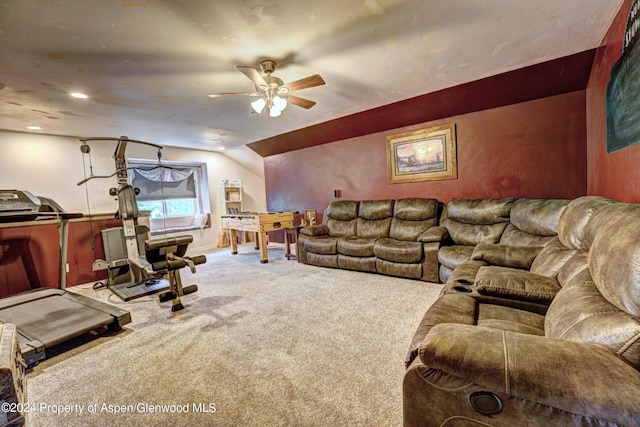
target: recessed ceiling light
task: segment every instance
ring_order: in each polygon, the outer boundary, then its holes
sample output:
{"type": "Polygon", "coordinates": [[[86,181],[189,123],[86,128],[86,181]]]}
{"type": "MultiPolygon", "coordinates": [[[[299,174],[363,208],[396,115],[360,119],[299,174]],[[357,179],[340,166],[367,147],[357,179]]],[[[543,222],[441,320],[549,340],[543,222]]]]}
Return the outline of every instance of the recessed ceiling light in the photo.
{"type": "Polygon", "coordinates": [[[225,147],[221,146],[220,145],[217,149],[217,150],[222,151],[226,150],[225,149],[225,147]]]}
{"type": "Polygon", "coordinates": [[[35,125],[31,125],[27,126],[28,129],[33,130],[39,130],[43,129],[39,126],[35,125]]]}
{"type": "Polygon", "coordinates": [[[88,97],[87,95],[82,93],[76,92],[70,94],[72,97],[80,99],[87,99],[88,97]]]}

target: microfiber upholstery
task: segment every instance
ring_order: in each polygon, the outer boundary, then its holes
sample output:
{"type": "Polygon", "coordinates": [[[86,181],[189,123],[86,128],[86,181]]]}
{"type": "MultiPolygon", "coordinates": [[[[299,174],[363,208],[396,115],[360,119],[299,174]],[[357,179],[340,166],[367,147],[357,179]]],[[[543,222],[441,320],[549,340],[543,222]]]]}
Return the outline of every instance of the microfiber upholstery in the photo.
{"type": "Polygon", "coordinates": [[[446,292],[458,292],[460,281],[472,284],[469,289],[484,301],[511,306],[545,314],[550,304],[563,286],[569,285],[584,279],[584,272],[587,268],[587,234],[585,228],[588,223],[583,217],[590,218],[600,209],[613,203],[612,200],[596,196],[575,199],[567,204],[564,200],[552,200],[547,203],[537,199],[518,200],[512,205],[516,208],[514,220],[521,235],[535,236],[529,232],[546,233],[537,237],[546,239],[543,246],[538,246],[542,240],[534,238],[519,239],[515,241],[524,246],[501,243],[497,244],[483,243],[476,245],[470,260],[484,262],[489,266],[478,269],[463,268],[468,261],[463,260],[456,268],[455,281],[448,279],[446,292]],[[561,235],[553,236],[554,230],[562,230],[561,235]],[[558,223],[553,225],[554,218],[558,218],[558,223]]]}
{"type": "Polygon", "coordinates": [[[436,200],[432,199],[421,199],[412,198],[408,199],[403,199],[396,201],[394,208],[394,212],[390,230],[389,237],[393,239],[413,242],[417,241],[420,235],[436,225],[437,221],[437,212],[438,204],[436,200]]]}
{"type": "Polygon", "coordinates": [[[493,265],[523,269],[530,269],[534,259],[538,256],[542,249],[541,247],[533,246],[516,246],[482,243],[474,248],[471,259],[485,261],[493,265]]]}
{"type": "Polygon", "coordinates": [[[408,198],[393,200],[334,201],[328,206],[323,217],[323,224],[301,228],[298,243],[298,260],[303,263],[377,273],[434,282],[438,282],[438,248],[447,235],[444,229],[437,227],[439,204],[437,200],[424,198],[408,198]]]}
{"type": "Polygon", "coordinates": [[[549,305],[560,289],[560,285],[556,279],[521,270],[496,266],[483,266],[478,271],[475,278],[475,284],[478,293],[497,297],[528,301],[536,303],[543,303],[549,305]]]}
{"type": "Polygon", "coordinates": [[[616,202],[608,198],[595,196],[586,196],[573,200],[563,213],[561,217],[562,221],[558,223],[558,236],[565,247],[572,249],[589,249],[584,246],[585,227],[588,223],[595,212],[608,205],[616,202]]]}
{"type": "Polygon", "coordinates": [[[337,249],[339,253],[350,256],[361,257],[370,257],[374,256],[374,246],[377,240],[368,238],[363,238],[355,236],[347,236],[339,239],[337,243],[337,249]]]}
{"type": "Polygon", "coordinates": [[[448,204],[442,225],[447,229],[448,239],[439,250],[438,256],[440,281],[446,282],[452,271],[465,261],[469,259],[475,246],[481,243],[498,243],[505,230],[510,223],[510,212],[516,198],[488,199],[461,199],[453,198],[448,204]]]}
{"type": "Polygon", "coordinates": [[[331,204],[326,211],[326,224],[328,228],[330,236],[336,236],[338,237],[356,235],[356,231],[358,214],[358,202],[354,201],[338,201],[331,204]]]}
{"type": "Polygon", "coordinates": [[[418,242],[411,242],[389,238],[382,238],[377,241],[374,248],[374,252],[377,257],[383,259],[390,261],[402,263],[417,263],[422,261],[422,244],[418,242]]]}
{"type": "Polygon", "coordinates": [[[338,238],[334,237],[327,236],[322,238],[316,239],[309,239],[304,242],[304,246],[307,251],[318,254],[327,255],[333,255],[337,254],[337,246],[338,238]]]}
{"type": "Polygon", "coordinates": [[[561,215],[570,201],[565,199],[518,199],[513,203],[510,214],[510,223],[506,228],[501,237],[499,243],[505,245],[520,246],[524,245],[529,246],[542,246],[552,238],[556,236],[558,232],[558,223],[561,215]]]}
{"type": "Polygon", "coordinates": [[[393,200],[376,200],[374,201],[364,201],[360,202],[359,213],[357,220],[356,236],[369,239],[375,239],[388,236],[390,230],[393,213],[394,204],[393,200]]]}
{"type": "Polygon", "coordinates": [[[427,309],[410,342],[405,361],[407,368],[403,380],[403,426],[488,425],[569,426],[628,426],[640,424],[640,205],[622,203],[596,196],[584,196],[568,203],[558,219],[558,234],[542,248],[531,264],[531,270],[490,264],[494,262],[511,263],[514,258],[507,248],[479,247],[476,256],[456,269],[450,278],[462,284],[471,279],[466,292],[450,292],[449,288],[427,309]],[[499,407],[492,415],[483,415],[473,406],[476,397],[487,403],[498,401],[499,407]],[[547,303],[546,310],[538,312],[529,310],[523,301],[547,303]],[[538,273],[532,272],[537,262],[538,273]]]}

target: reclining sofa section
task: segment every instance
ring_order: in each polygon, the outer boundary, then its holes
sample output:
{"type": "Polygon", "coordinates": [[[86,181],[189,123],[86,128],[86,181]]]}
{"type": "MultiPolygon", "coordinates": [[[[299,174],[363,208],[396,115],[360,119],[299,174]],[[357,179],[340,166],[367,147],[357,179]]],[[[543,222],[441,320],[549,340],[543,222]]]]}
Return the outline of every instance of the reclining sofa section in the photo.
{"type": "MultiPolygon", "coordinates": [[[[403,382],[403,422],[405,427],[452,426],[623,426],[640,425],[640,272],[640,205],[619,203],[599,196],[586,196],[571,201],[560,217],[557,237],[545,246],[534,260],[544,272],[535,277],[525,270],[520,273],[527,280],[527,290],[540,289],[551,276],[557,278],[558,287],[545,313],[539,313],[493,300],[487,303],[481,293],[445,292],[426,312],[414,336],[405,361],[408,367],[403,382]]],[[[499,294],[502,299],[514,298],[521,303],[523,295],[520,291],[499,294]]],[[[450,278],[455,280],[460,265],[450,278]]]]}
{"type": "Polygon", "coordinates": [[[299,262],[320,266],[378,273],[433,282],[438,282],[438,266],[437,255],[443,235],[435,231],[438,217],[438,203],[437,199],[415,198],[393,200],[343,201],[332,202],[325,211],[323,223],[301,229],[298,244],[299,262]]]}

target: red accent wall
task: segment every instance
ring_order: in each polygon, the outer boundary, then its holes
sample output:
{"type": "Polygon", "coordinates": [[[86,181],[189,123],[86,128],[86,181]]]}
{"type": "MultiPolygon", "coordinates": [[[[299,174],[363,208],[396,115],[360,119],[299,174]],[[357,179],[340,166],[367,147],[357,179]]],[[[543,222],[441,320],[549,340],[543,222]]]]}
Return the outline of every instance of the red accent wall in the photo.
{"type": "Polygon", "coordinates": [[[622,49],[622,42],[631,0],[626,0],[611,25],[600,47],[597,51],[587,89],[587,146],[588,194],[606,196],[623,202],[640,203],[640,143],[610,154],[606,150],[606,91],[610,76],[611,67],[620,56],[622,49]]]}
{"type": "Polygon", "coordinates": [[[58,266],[59,262],[58,233],[56,224],[48,224],[28,227],[8,228],[0,228],[0,297],[9,295],[35,288],[44,287],[56,288],[58,284],[58,266]]]}
{"type": "Polygon", "coordinates": [[[67,274],[67,286],[73,286],[86,283],[105,280],[106,278],[106,271],[92,271],[92,265],[95,259],[105,259],[101,231],[104,229],[122,226],[122,221],[118,219],[93,219],[91,222],[84,218],[82,221],[72,222],[69,228],[69,245],[67,259],[69,266],[69,271],[67,274]],[[95,248],[95,258],[92,247],[92,234],[95,248]]]}
{"type": "MultiPolygon", "coordinates": [[[[35,225],[6,228],[0,228],[0,297],[11,295],[24,291],[41,287],[49,287],[54,288],[58,287],[59,243],[58,228],[56,224],[44,223],[35,225]]],[[[100,230],[107,228],[122,226],[122,221],[113,219],[89,220],[85,219],[70,222],[67,260],[69,267],[66,286],[70,286],[102,280],[106,278],[106,271],[92,272],[92,265],[94,258],[91,242],[91,235],[93,234],[97,258],[105,259],[100,230]]]]}
{"type": "Polygon", "coordinates": [[[457,116],[435,121],[362,136],[267,157],[264,160],[268,211],[317,209],[320,214],[333,199],[335,189],[341,190],[343,199],[355,200],[412,197],[432,197],[446,203],[452,198],[492,198],[512,196],[538,198],[573,198],[586,194],[586,133],[585,90],[565,94],[457,116]],[[457,123],[457,139],[458,179],[398,184],[388,184],[385,136],[448,123],[457,123]]]}

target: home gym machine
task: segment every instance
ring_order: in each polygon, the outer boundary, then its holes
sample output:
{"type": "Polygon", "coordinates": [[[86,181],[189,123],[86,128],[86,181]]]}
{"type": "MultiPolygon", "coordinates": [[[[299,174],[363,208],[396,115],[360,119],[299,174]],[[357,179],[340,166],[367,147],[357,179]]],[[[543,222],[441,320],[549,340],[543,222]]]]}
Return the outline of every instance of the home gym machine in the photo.
{"type": "Polygon", "coordinates": [[[184,309],[179,297],[197,291],[197,285],[182,287],[179,270],[187,266],[195,273],[195,265],[206,263],[206,256],[185,257],[188,244],[194,240],[191,235],[161,238],[152,240],[148,239],[149,229],[145,226],[134,224],[139,214],[135,196],[141,191],[131,185],[128,172],[131,168],[127,166],[125,154],[128,143],[136,143],[157,148],[158,165],[148,169],[171,168],[161,164],[161,154],[162,146],[122,136],[118,138],[80,138],[82,153],[90,156],[89,141],[118,141],[114,154],[116,172],[106,176],[94,175],[91,167],[90,176],[79,182],[78,185],[86,184],[90,179],[117,177],[118,187],[109,189],[109,195],[117,197],[119,209],[118,214],[124,226],[102,231],[103,243],[107,260],[95,260],[93,266],[94,270],[107,270],[107,287],[125,301],[169,289],[160,295],[160,302],[173,300],[172,311],[184,309]]]}
{"type": "MultiPolygon", "coordinates": [[[[31,289],[0,299],[0,324],[15,324],[18,335],[18,344],[27,366],[32,366],[47,357],[46,351],[56,345],[105,326],[112,331],[120,330],[122,325],[132,322],[129,312],[102,302],[66,290],[66,270],[69,220],[82,217],[81,213],[66,213],[54,202],[48,199],[35,196],[27,191],[13,190],[0,190],[0,229],[11,229],[28,227],[36,229],[51,224],[57,224],[59,236],[59,270],[57,288],[41,287],[43,283],[30,283],[31,289]]],[[[0,241],[0,261],[4,258],[3,253],[10,257],[15,255],[11,240],[4,242],[0,241]]],[[[33,254],[21,254],[21,256],[30,256],[33,254]]],[[[1,269],[4,263],[0,262],[1,269]]]]}

